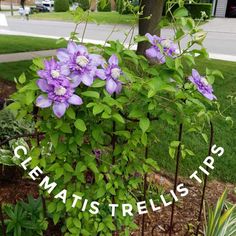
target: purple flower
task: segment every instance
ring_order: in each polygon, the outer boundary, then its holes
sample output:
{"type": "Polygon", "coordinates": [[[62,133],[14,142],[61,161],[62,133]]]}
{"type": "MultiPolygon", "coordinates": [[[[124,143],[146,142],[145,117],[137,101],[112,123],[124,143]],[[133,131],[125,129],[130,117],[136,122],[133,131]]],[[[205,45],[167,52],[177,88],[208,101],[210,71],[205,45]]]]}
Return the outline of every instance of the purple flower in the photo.
{"type": "Polygon", "coordinates": [[[205,77],[200,76],[198,72],[194,69],[192,69],[192,76],[189,76],[188,78],[197,88],[200,93],[208,99],[210,100],[217,99],[215,95],[213,93],[213,89],[211,85],[208,82],[205,77]]]}
{"type": "Polygon", "coordinates": [[[109,64],[104,64],[102,65],[103,69],[97,69],[96,75],[100,78],[104,80],[106,80],[106,89],[109,94],[111,94],[116,93],[116,94],[120,93],[120,92],[122,88],[122,84],[120,80],[119,82],[119,77],[121,76],[122,72],[119,66],[118,65],[118,58],[115,56],[117,55],[113,55],[109,58],[108,63],[109,64]]]}
{"type": "Polygon", "coordinates": [[[52,58],[53,59],[47,60],[44,61],[45,68],[44,70],[40,70],[37,72],[40,78],[45,79],[47,80],[48,84],[54,84],[65,79],[65,77],[69,76],[70,72],[69,67],[66,65],[60,65],[56,60],[52,58]]]}
{"type": "Polygon", "coordinates": [[[145,36],[147,37],[149,41],[152,45],[149,49],[146,50],[146,53],[147,57],[153,60],[158,63],[162,64],[165,63],[166,57],[166,56],[173,57],[175,56],[177,49],[177,47],[175,43],[169,39],[161,38],[155,35],[152,36],[151,34],[147,33],[145,36]]]}
{"type": "Polygon", "coordinates": [[[71,41],[68,44],[67,49],[59,49],[57,52],[57,58],[58,58],[62,65],[67,65],[70,70],[72,73],[70,77],[73,83],[77,86],[81,83],[81,82],[87,86],[91,86],[93,82],[96,75],[97,66],[102,65],[100,64],[104,63],[104,59],[99,55],[93,54],[89,54],[86,47],[81,45],[77,45],[77,44],[71,41]]]}
{"type": "Polygon", "coordinates": [[[60,118],[64,115],[66,110],[69,106],[71,104],[76,105],[80,105],[83,103],[81,98],[77,95],[74,94],[74,89],[71,85],[69,80],[65,79],[63,80],[59,80],[55,83],[50,85],[46,79],[39,79],[37,82],[38,87],[44,92],[48,94],[42,95],[40,95],[36,100],[36,106],[40,107],[41,108],[46,108],[52,106],[54,114],[59,118],[60,118]]]}

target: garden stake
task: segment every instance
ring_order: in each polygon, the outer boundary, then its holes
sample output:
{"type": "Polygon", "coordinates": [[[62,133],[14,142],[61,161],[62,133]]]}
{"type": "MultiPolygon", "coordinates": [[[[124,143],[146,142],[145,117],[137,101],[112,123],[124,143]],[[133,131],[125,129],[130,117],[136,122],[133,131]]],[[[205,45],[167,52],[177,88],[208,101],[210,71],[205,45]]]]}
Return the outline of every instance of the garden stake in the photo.
{"type": "MultiPolygon", "coordinates": [[[[175,173],[174,188],[174,193],[176,193],[177,184],[178,178],[179,169],[179,165],[181,154],[181,145],[183,130],[183,124],[180,124],[179,127],[179,134],[178,141],[180,142],[178,146],[176,158],[176,169],[175,173]]],[[[171,218],[169,228],[169,236],[171,236],[172,235],[173,225],[174,212],[175,208],[175,202],[173,198],[172,205],[171,218]]]]}
{"type": "MultiPolygon", "coordinates": [[[[147,175],[145,172],[144,179],[144,187],[143,198],[145,202],[146,199],[146,194],[148,186],[147,179],[147,175]]],[[[145,215],[147,214],[143,214],[142,219],[142,227],[141,236],[144,236],[145,226],[145,215]]],[[[145,150],[145,159],[147,159],[148,155],[148,147],[146,147],[145,150]]]]}
{"type": "MultiPolygon", "coordinates": [[[[46,201],[44,197],[43,196],[42,194],[41,197],[42,201],[43,213],[45,219],[47,216],[46,201]]],[[[39,111],[38,107],[34,106],[33,111],[34,119],[36,125],[38,118],[38,109],[39,111]]],[[[38,147],[40,143],[40,133],[39,133],[37,128],[35,128],[35,131],[37,143],[38,147]]],[[[41,152],[39,157],[41,158],[41,152]]]]}
{"type": "MultiPolygon", "coordinates": [[[[116,122],[114,121],[112,121],[112,137],[111,142],[113,154],[112,155],[112,166],[116,165],[115,164],[116,159],[115,158],[114,153],[116,145],[117,139],[115,134],[116,130],[116,122]]],[[[113,194],[112,199],[112,204],[115,204],[115,198],[113,194]]],[[[112,235],[115,236],[116,236],[116,232],[113,232],[112,235]]],[[[113,98],[116,99],[116,94],[115,95],[114,93],[113,98]]],[[[115,223],[114,221],[114,225],[116,225],[115,223]]]]}
{"type": "Polygon", "coordinates": [[[4,221],[2,209],[2,203],[0,203],[0,216],[2,227],[2,235],[5,236],[6,236],[6,231],[4,221]]]}
{"type": "MultiPolygon", "coordinates": [[[[197,223],[197,227],[195,235],[198,236],[198,235],[200,228],[202,214],[203,206],[205,195],[207,183],[208,177],[206,174],[204,177],[204,182],[202,191],[202,195],[201,200],[199,213],[197,223]]],[[[212,122],[210,122],[210,139],[209,143],[208,156],[212,155],[211,154],[211,148],[213,144],[214,130],[212,122]]],[[[209,168],[208,165],[206,169],[208,172],[209,168]]]]}

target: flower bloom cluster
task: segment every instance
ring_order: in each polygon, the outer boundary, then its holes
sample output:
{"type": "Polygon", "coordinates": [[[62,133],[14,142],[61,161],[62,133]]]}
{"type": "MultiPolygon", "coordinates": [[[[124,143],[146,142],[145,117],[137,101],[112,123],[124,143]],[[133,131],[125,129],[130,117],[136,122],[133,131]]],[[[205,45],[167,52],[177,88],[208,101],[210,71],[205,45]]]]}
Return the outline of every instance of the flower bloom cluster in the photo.
{"type": "Polygon", "coordinates": [[[194,68],[192,71],[192,75],[187,78],[196,86],[198,91],[204,96],[208,99],[211,100],[216,99],[216,97],[213,93],[213,89],[211,85],[208,82],[205,77],[202,77],[194,68]]]}
{"type": "Polygon", "coordinates": [[[111,56],[107,63],[102,56],[95,54],[89,54],[86,47],[70,41],[68,44],[67,48],[57,50],[57,60],[53,59],[45,60],[44,65],[44,69],[38,71],[38,75],[40,78],[37,82],[38,86],[44,94],[39,96],[36,100],[36,105],[41,108],[46,108],[52,106],[54,114],[60,119],[65,113],[70,104],[75,105],[81,105],[83,102],[81,97],[75,94],[77,88],[81,83],[88,87],[92,85],[95,79],[99,78],[106,81],[106,89],[109,94],[118,93],[122,90],[122,83],[118,80],[122,73],[122,72],[118,64],[118,58],[114,55],[111,56]]]}
{"type": "Polygon", "coordinates": [[[146,56],[150,59],[151,59],[157,63],[163,64],[166,60],[166,56],[170,57],[174,57],[177,53],[177,45],[172,41],[168,39],[162,38],[155,35],[152,35],[148,33],[145,36],[147,37],[152,46],[148,49],[146,51],[146,56]]]}

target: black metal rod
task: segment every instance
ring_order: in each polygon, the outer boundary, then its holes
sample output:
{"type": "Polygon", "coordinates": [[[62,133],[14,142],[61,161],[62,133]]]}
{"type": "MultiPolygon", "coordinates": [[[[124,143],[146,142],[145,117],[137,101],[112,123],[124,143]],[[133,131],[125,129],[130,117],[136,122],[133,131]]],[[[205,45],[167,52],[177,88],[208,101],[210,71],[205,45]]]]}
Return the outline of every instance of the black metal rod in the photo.
{"type": "MultiPolygon", "coordinates": [[[[143,193],[143,200],[145,201],[146,199],[146,195],[148,186],[147,177],[147,173],[145,173],[144,178],[143,193]]],[[[145,222],[146,214],[143,214],[142,219],[142,223],[141,236],[144,236],[145,234],[145,222]]],[[[145,159],[147,159],[148,155],[148,147],[146,147],[145,150],[145,159]]]]}
{"type": "MultiPolygon", "coordinates": [[[[177,149],[176,162],[175,178],[174,183],[174,193],[176,193],[177,184],[178,180],[179,168],[181,153],[181,146],[183,130],[183,124],[180,124],[179,127],[179,132],[178,141],[180,142],[177,149]]],[[[173,198],[172,205],[171,216],[169,228],[169,236],[171,236],[172,235],[173,227],[174,214],[175,208],[175,201],[173,198]]]]}
{"type": "MultiPolygon", "coordinates": [[[[204,178],[204,182],[202,192],[200,207],[198,218],[197,226],[195,235],[198,236],[199,231],[200,229],[202,214],[204,201],[206,189],[208,179],[208,175],[205,175],[204,178]]],[[[209,143],[208,156],[212,155],[211,154],[211,148],[213,144],[214,132],[214,130],[212,122],[210,122],[210,139],[209,143]]],[[[206,169],[208,172],[209,168],[208,165],[206,169]]]]}

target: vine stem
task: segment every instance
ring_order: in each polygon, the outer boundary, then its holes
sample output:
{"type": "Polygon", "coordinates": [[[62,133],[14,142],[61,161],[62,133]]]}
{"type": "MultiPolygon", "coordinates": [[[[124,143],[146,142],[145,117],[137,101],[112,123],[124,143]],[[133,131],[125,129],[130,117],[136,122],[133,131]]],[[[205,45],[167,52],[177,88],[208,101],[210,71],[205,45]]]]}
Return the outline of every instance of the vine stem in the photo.
{"type": "Polygon", "coordinates": [[[2,226],[2,235],[5,236],[6,236],[6,228],[5,227],[3,214],[2,207],[2,203],[0,203],[0,218],[2,226]]]}
{"type": "Polygon", "coordinates": [[[87,17],[85,22],[85,26],[84,27],[82,36],[81,41],[82,44],[84,39],[84,38],[86,30],[87,30],[88,19],[89,15],[89,10],[87,13],[87,17]]]}
{"type": "Polygon", "coordinates": [[[39,133],[24,134],[22,134],[13,136],[6,139],[4,141],[0,142],[0,146],[4,145],[5,144],[14,139],[22,138],[25,137],[25,138],[28,137],[36,137],[37,135],[41,135],[46,134],[41,132],[39,133]]]}
{"type": "MultiPolygon", "coordinates": [[[[200,208],[199,212],[198,219],[197,227],[195,235],[198,236],[198,235],[200,228],[201,221],[203,208],[205,195],[207,185],[208,175],[205,175],[204,180],[203,188],[202,191],[202,195],[201,199],[200,208]]],[[[210,139],[209,143],[208,156],[212,155],[211,154],[211,148],[213,144],[214,132],[214,130],[212,122],[210,120],[210,139]]],[[[209,168],[207,165],[206,171],[210,170],[209,169],[209,168]]]]}
{"type": "MultiPolygon", "coordinates": [[[[180,142],[178,146],[176,158],[176,169],[175,173],[174,188],[174,193],[176,193],[177,185],[178,180],[179,168],[181,153],[181,145],[183,133],[183,125],[182,122],[179,126],[179,132],[178,141],[180,142]]],[[[173,235],[172,234],[173,228],[173,223],[175,207],[175,201],[173,198],[172,205],[171,217],[170,221],[169,236],[173,235]]]]}

